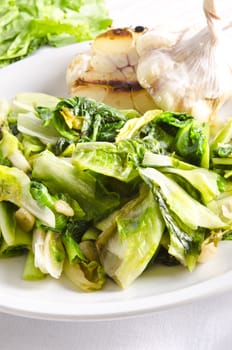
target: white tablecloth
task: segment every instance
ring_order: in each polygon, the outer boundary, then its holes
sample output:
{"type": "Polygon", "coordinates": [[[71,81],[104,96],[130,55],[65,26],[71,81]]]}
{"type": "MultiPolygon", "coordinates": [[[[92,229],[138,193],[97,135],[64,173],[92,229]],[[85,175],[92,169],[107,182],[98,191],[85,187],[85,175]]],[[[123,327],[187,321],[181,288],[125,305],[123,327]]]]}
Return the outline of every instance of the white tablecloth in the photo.
{"type": "MultiPolygon", "coordinates": [[[[93,349],[108,350],[141,350],[151,350],[155,349],[172,350],[232,350],[232,293],[228,292],[220,295],[167,310],[140,317],[113,321],[91,322],[59,322],[30,319],[0,313],[0,346],[2,350],[25,349],[44,350],[64,350],[89,350],[93,349]]],[[[141,25],[153,26],[161,22],[169,24],[172,18],[177,18],[180,22],[184,18],[186,22],[197,22],[203,20],[203,16],[195,10],[201,6],[202,0],[160,0],[108,0],[108,5],[116,26],[141,25]]],[[[231,0],[220,0],[221,4],[227,6],[227,15],[232,15],[232,5],[231,0]]]]}
{"type": "Polygon", "coordinates": [[[99,350],[194,350],[232,350],[232,333],[231,329],[232,321],[232,293],[227,293],[217,297],[160,312],[147,316],[122,320],[95,322],[60,322],[36,320],[0,314],[0,345],[2,350],[99,350]]]}

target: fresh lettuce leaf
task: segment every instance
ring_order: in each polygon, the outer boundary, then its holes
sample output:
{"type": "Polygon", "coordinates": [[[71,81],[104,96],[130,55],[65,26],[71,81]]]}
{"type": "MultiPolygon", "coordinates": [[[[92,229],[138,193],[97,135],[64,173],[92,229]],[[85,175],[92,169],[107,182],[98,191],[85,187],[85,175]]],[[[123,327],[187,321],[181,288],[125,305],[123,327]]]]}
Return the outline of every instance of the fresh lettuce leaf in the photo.
{"type": "Polygon", "coordinates": [[[72,0],[30,0],[26,1],[22,0],[5,0],[1,1],[0,18],[0,30],[1,34],[0,43],[0,67],[4,66],[29,55],[43,45],[60,46],[91,39],[111,25],[112,21],[109,17],[107,9],[104,0],[98,0],[94,1],[90,0],[73,2],[72,0]]]}

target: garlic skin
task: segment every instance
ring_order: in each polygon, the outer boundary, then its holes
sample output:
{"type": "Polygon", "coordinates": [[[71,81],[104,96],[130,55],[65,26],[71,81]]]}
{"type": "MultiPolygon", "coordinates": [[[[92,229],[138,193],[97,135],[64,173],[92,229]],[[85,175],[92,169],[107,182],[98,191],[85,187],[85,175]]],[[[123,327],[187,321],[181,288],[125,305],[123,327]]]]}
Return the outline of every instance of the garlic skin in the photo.
{"type": "Polygon", "coordinates": [[[169,38],[157,36],[155,30],[153,34],[147,33],[138,38],[136,46],[140,57],[137,69],[137,77],[140,84],[149,92],[158,108],[165,110],[180,112],[186,112],[195,117],[201,121],[208,121],[216,115],[218,110],[232,95],[232,51],[231,38],[229,35],[229,30],[223,30],[222,22],[216,8],[214,0],[204,0],[203,6],[207,22],[207,27],[193,34],[191,30],[181,30],[175,37],[172,32],[169,38]]]}

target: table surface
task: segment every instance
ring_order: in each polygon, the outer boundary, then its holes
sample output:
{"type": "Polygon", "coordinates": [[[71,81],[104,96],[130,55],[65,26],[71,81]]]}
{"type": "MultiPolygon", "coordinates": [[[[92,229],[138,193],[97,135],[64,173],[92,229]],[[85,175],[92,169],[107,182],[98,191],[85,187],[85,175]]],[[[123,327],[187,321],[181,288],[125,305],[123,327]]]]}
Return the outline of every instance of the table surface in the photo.
{"type": "MultiPolygon", "coordinates": [[[[231,330],[232,318],[232,293],[228,292],[223,294],[173,308],[169,310],[161,311],[146,316],[112,321],[92,322],[60,322],[31,319],[4,314],[0,314],[0,342],[2,350],[23,349],[31,349],[35,350],[44,349],[48,350],[52,349],[61,350],[65,349],[72,350],[89,350],[93,349],[110,350],[132,349],[141,350],[159,349],[182,350],[186,349],[191,350],[232,350],[232,334],[231,330]]],[[[160,23],[173,23],[173,19],[179,23],[179,18],[183,18],[188,23],[196,23],[205,20],[201,12],[202,0],[188,0],[188,7],[185,0],[144,0],[107,0],[111,16],[114,20],[115,26],[143,25],[152,27],[160,23]]],[[[232,0],[219,0],[223,10],[226,15],[232,14],[232,0]]]]}

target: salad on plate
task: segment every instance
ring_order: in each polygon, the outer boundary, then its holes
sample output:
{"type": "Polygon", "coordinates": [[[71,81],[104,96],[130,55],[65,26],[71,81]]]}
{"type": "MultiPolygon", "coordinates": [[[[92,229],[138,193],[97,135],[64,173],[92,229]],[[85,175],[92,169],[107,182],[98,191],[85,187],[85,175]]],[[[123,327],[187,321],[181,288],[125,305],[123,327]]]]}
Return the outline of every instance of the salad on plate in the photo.
{"type": "Polygon", "coordinates": [[[181,264],[191,271],[200,263],[213,256],[221,239],[231,239],[231,205],[232,187],[231,176],[232,120],[228,120],[212,139],[209,125],[198,121],[188,114],[150,110],[142,115],[133,109],[120,110],[85,97],[61,98],[39,93],[23,93],[17,95],[13,101],[1,100],[1,130],[0,153],[1,191],[0,214],[1,241],[0,252],[1,257],[10,257],[21,254],[26,254],[23,278],[27,280],[41,279],[48,275],[58,279],[64,273],[80,290],[89,291],[101,289],[109,276],[121,287],[126,288],[146,269],[155,264],[181,264]]]}

